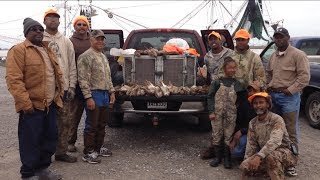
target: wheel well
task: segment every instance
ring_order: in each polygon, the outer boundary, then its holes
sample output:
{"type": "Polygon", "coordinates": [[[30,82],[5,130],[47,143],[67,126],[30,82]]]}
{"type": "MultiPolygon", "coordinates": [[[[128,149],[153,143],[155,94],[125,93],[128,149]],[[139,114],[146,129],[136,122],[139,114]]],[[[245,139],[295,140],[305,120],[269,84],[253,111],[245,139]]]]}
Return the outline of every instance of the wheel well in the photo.
{"type": "Polygon", "coordinates": [[[301,96],[301,104],[304,106],[307,99],[312,93],[317,91],[320,92],[320,89],[315,87],[309,86],[308,86],[304,88],[301,96]]]}

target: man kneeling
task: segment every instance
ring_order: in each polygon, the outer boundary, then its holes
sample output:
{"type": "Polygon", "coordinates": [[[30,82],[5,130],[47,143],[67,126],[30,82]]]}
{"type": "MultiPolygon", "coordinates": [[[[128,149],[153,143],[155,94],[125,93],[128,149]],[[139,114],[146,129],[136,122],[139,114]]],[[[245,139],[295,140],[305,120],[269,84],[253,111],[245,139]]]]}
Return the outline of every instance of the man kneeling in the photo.
{"type": "Polygon", "coordinates": [[[280,116],[269,111],[272,105],[271,98],[268,94],[264,92],[260,92],[253,95],[248,98],[249,102],[252,103],[257,115],[257,116],[250,121],[249,125],[248,136],[245,155],[245,160],[241,163],[240,168],[243,172],[242,179],[245,179],[245,176],[258,172],[261,172],[266,170],[271,179],[284,179],[284,169],[291,166],[296,165],[297,158],[291,150],[291,142],[288,135],[283,118],[280,116]]]}

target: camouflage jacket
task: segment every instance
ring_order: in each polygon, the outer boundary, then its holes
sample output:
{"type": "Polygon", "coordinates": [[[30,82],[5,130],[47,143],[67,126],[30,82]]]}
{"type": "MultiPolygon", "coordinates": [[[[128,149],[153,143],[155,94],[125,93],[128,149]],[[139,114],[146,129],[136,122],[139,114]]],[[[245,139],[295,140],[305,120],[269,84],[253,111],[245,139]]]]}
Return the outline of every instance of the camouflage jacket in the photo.
{"type": "Polygon", "coordinates": [[[246,159],[250,157],[255,154],[259,155],[262,158],[264,158],[279,147],[285,148],[289,148],[291,143],[289,136],[286,129],[284,121],[282,117],[269,111],[264,121],[258,121],[258,117],[253,118],[249,123],[249,127],[246,147],[245,158],[246,159]]]}
{"type": "MultiPolygon", "coordinates": [[[[249,49],[244,53],[242,54],[235,50],[232,56],[231,56],[236,62],[238,66],[238,70],[236,72],[236,78],[246,87],[251,83],[254,81],[258,81],[261,85],[262,88],[265,89],[266,81],[266,77],[265,70],[263,66],[262,62],[259,56],[255,53],[249,49]]],[[[222,75],[223,71],[221,70],[220,74],[222,75]]]]}
{"type": "Polygon", "coordinates": [[[223,49],[220,53],[216,54],[213,54],[211,50],[204,56],[204,62],[207,67],[208,71],[208,72],[210,75],[211,81],[217,80],[219,78],[224,76],[223,73],[221,74],[218,72],[223,72],[222,67],[224,60],[225,57],[230,56],[233,54],[233,50],[223,47],[223,49]]]}
{"type": "Polygon", "coordinates": [[[110,69],[108,61],[106,57],[103,53],[99,53],[93,50],[93,48],[90,48],[82,54],[80,55],[77,63],[78,71],[78,79],[80,87],[85,99],[92,97],[91,92],[91,90],[106,90],[110,92],[108,93],[112,93],[115,91],[111,80],[111,76],[110,69]]]}

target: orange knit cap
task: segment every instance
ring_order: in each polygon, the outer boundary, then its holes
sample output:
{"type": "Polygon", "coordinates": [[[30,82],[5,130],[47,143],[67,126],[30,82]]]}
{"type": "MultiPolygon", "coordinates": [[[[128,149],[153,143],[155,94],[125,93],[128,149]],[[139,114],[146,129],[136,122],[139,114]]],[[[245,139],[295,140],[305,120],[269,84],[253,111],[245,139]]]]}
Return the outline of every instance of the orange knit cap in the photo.
{"type": "Polygon", "coordinates": [[[250,34],[247,30],[243,29],[238,30],[235,34],[234,39],[241,38],[245,39],[249,39],[250,38],[250,34]]]}
{"type": "Polygon", "coordinates": [[[81,20],[85,22],[89,28],[89,22],[87,18],[85,16],[81,15],[76,18],[75,19],[73,23],[73,25],[76,25],[77,22],[81,20]]]}

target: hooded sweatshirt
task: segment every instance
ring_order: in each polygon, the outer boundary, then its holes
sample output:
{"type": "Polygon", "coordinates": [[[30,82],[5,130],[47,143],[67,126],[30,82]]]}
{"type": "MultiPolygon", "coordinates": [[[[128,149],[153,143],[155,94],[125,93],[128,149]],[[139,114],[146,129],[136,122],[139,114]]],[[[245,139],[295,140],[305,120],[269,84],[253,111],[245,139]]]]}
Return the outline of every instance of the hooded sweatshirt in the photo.
{"type": "Polygon", "coordinates": [[[91,47],[90,40],[90,35],[91,34],[87,33],[87,37],[85,38],[84,38],[81,36],[76,32],[75,31],[70,39],[73,44],[75,53],[75,60],[77,61],[79,56],[91,47]]]}
{"type": "Polygon", "coordinates": [[[61,32],[57,32],[54,36],[49,34],[50,33],[44,32],[44,36],[43,41],[45,41],[49,42],[49,46],[55,54],[58,60],[59,64],[60,67],[63,73],[64,85],[64,90],[66,91],[71,87],[75,88],[77,81],[77,73],[75,59],[75,54],[73,45],[71,41],[60,33],[61,32]]]}

